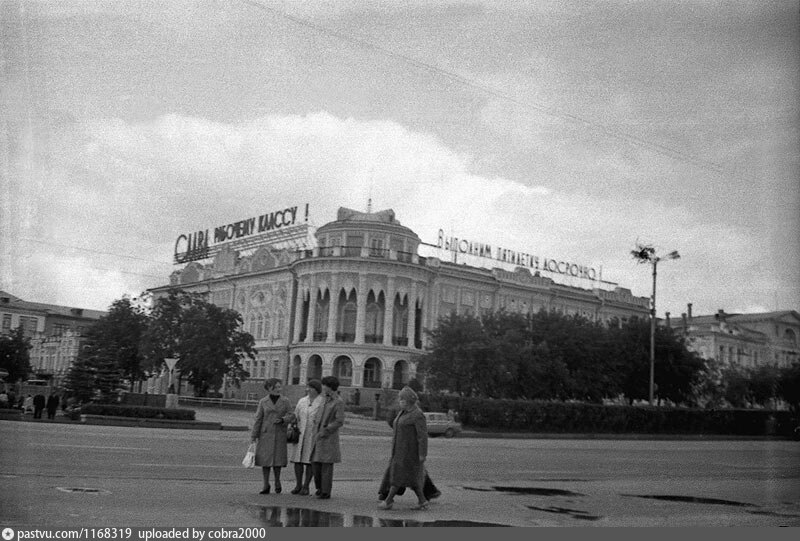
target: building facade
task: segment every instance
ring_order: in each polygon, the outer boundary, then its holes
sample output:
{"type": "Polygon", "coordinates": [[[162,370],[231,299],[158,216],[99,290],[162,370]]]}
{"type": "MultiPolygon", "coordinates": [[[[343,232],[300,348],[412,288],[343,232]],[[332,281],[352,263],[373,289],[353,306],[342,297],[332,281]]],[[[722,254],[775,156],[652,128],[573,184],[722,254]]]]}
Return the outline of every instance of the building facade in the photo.
{"type": "Polygon", "coordinates": [[[246,254],[222,247],[207,264],[195,261],[172,273],[169,285],[151,290],[156,296],[166,294],[170,286],[206,294],[212,303],[237,310],[243,316],[243,328],[254,336],[258,352],[256,360],[244,363],[252,378],[240,390],[229,389],[225,396],[243,398],[263,392],[260,385],[266,377],[279,377],[290,385],[302,385],[309,379],[335,374],[345,388],[399,388],[416,375],[417,361],[426,346],[426,331],[434,328],[439,317],[453,313],[478,315],[502,309],[522,313],[534,313],[541,309],[581,315],[596,321],[615,322],[648,317],[649,298],[633,296],[628,289],[617,287],[613,291],[565,286],[520,266],[513,270],[479,268],[419,255],[420,237],[397,220],[392,209],[368,214],[340,207],[336,220],[319,227],[315,233],[316,246],[311,249],[274,249],[264,244],[246,254]]]}
{"type": "Polygon", "coordinates": [[[687,346],[705,359],[713,359],[721,363],[748,368],[755,368],[762,365],[788,366],[800,360],[800,315],[796,310],[746,314],[729,314],[720,309],[716,314],[710,315],[692,316],[690,307],[682,319],[672,324],[675,329],[683,332],[687,340],[687,346]]]}
{"type": "Polygon", "coordinates": [[[88,327],[103,316],[106,312],[26,301],[0,290],[0,334],[8,334],[13,330],[22,326],[25,336],[31,340],[30,363],[33,371],[37,376],[51,379],[55,385],[59,385],[69,368],[76,358],[82,341],[82,335],[88,327]]]}

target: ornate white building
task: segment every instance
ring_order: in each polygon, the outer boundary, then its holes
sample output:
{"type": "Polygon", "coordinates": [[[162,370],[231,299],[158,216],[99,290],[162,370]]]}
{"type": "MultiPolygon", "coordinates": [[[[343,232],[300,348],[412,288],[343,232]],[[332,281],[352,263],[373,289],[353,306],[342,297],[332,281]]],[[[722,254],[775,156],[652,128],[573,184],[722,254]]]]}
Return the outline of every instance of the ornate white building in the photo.
{"type": "Polygon", "coordinates": [[[249,393],[264,394],[258,381],[268,377],[279,377],[290,385],[302,385],[309,379],[331,374],[339,378],[344,388],[399,388],[415,376],[418,356],[424,352],[426,329],[433,329],[439,317],[453,312],[479,314],[502,309],[530,314],[542,309],[582,315],[593,320],[621,322],[633,317],[648,318],[649,298],[633,296],[629,289],[584,289],[560,284],[520,266],[512,270],[480,268],[418,255],[420,237],[397,220],[392,209],[368,214],[340,207],[337,219],[316,229],[316,248],[296,250],[249,246],[249,255],[223,246],[207,264],[192,262],[170,276],[170,285],[150,290],[156,295],[165,295],[170,286],[208,294],[212,303],[237,310],[243,315],[244,329],[255,337],[258,356],[245,365],[253,381],[230,394],[244,398],[249,393]]]}

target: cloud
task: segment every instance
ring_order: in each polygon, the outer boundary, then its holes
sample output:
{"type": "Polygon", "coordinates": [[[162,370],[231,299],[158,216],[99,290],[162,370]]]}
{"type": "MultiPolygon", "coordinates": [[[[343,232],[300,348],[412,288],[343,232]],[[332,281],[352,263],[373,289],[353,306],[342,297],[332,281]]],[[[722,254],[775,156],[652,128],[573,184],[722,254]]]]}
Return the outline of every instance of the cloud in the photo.
{"type": "Polygon", "coordinates": [[[321,112],[305,115],[268,116],[236,124],[170,114],[148,123],[131,123],[115,119],[75,125],[77,147],[61,153],[57,163],[36,172],[46,176],[49,205],[38,205],[39,238],[52,244],[26,244],[34,252],[13,271],[33,278],[37,289],[29,295],[55,296],[67,304],[104,309],[113,299],[167,283],[174,240],[179,234],[209,228],[290,206],[310,203],[312,222],[318,226],[334,219],[338,206],[365,209],[371,194],[373,209],[394,208],[400,221],[415,230],[426,242],[436,243],[439,228],[457,236],[546,257],[604,267],[604,278],[633,289],[635,294],[649,296],[649,272],[633,263],[628,253],[639,238],[665,249],[678,249],[685,257],[664,270],[663,283],[681,303],[707,296],[724,305],[735,280],[757,279],[754,240],[735,228],[707,223],[683,209],[649,201],[576,195],[507,178],[489,178],[473,173],[473,157],[452,150],[431,134],[413,132],[391,121],[359,121],[321,112]],[[721,279],[707,282],[707,273],[716,273],[721,279]],[[686,232],[675,239],[676,225],[686,232]]]}

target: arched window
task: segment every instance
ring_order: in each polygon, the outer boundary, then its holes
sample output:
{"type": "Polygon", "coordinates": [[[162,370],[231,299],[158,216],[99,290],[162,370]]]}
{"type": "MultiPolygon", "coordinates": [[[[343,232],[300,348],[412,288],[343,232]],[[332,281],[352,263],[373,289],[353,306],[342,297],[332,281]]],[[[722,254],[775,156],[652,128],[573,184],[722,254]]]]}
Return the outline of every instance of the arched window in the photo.
{"type": "Polygon", "coordinates": [[[379,359],[375,358],[370,358],[365,362],[363,374],[363,386],[371,388],[381,388],[381,364],[379,359]]]}
{"type": "Polygon", "coordinates": [[[336,338],[336,342],[354,342],[355,338],[357,311],[357,297],[354,288],[348,296],[343,289],[340,294],[339,301],[340,311],[338,321],[338,330],[336,338]]]}
{"type": "Polygon", "coordinates": [[[316,308],[314,325],[313,330],[313,341],[325,341],[327,337],[330,297],[330,293],[327,289],[325,292],[318,292],[316,300],[316,308]]]}
{"type": "Polygon", "coordinates": [[[409,367],[407,362],[403,360],[400,360],[395,363],[393,372],[392,389],[402,389],[404,385],[408,383],[409,379],[409,367]]]}
{"type": "Polygon", "coordinates": [[[380,343],[383,341],[384,307],[385,303],[382,291],[377,298],[377,300],[373,291],[370,291],[367,301],[365,324],[365,342],[370,343],[380,343]]]}
{"type": "Polygon", "coordinates": [[[796,346],[797,344],[797,338],[795,332],[791,329],[786,329],[784,333],[784,339],[796,346]]]}
{"type": "Polygon", "coordinates": [[[393,311],[392,338],[392,343],[395,345],[408,346],[407,328],[408,322],[408,299],[405,295],[402,299],[399,294],[395,296],[393,311]]]}
{"type": "Polygon", "coordinates": [[[302,362],[300,356],[295,356],[292,366],[291,377],[291,385],[298,385],[300,382],[301,366],[302,362]]]}
{"type": "Polygon", "coordinates": [[[308,359],[307,376],[307,380],[316,379],[321,381],[322,375],[322,358],[318,355],[313,355],[308,359]]]}
{"type": "Polygon", "coordinates": [[[335,359],[333,367],[333,375],[338,378],[341,386],[352,386],[352,362],[347,356],[340,356],[335,359]]]}

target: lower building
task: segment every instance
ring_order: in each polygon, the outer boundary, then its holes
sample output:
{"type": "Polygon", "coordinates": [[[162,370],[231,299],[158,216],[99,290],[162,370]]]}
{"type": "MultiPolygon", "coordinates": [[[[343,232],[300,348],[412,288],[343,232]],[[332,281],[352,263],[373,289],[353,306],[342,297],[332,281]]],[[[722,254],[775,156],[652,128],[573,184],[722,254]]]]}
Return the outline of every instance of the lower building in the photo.
{"type": "MultiPolygon", "coordinates": [[[[258,352],[256,360],[244,362],[251,379],[240,389],[228,389],[225,396],[241,398],[264,395],[261,385],[266,377],[279,377],[289,385],[302,385],[309,379],[334,374],[341,382],[345,398],[350,399],[356,389],[400,388],[416,376],[418,357],[424,353],[428,330],[434,329],[440,317],[453,313],[478,315],[502,309],[513,312],[534,313],[542,309],[583,316],[595,321],[622,323],[630,318],[649,318],[649,298],[632,296],[631,290],[617,286],[610,290],[594,287],[586,289],[560,284],[531,267],[531,259],[516,255],[513,259],[528,265],[482,268],[419,255],[420,237],[397,220],[392,210],[364,213],[340,207],[336,220],[319,227],[314,233],[314,246],[296,249],[249,242],[243,250],[221,245],[205,262],[194,260],[170,275],[170,284],[150,290],[155,296],[166,295],[170,287],[206,294],[212,303],[238,311],[243,316],[243,329],[254,336],[258,352]]],[[[585,272],[576,266],[550,260],[549,268],[585,272]]],[[[176,261],[187,261],[186,254],[176,254],[176,261]]],[[[246,231],[243,226],[231,226],[230,231],[246,231]]],[[[202,255],[210,253],[207,246],[201,246],[202,255]]],[[[510,261],[513,257],[503,252],[502,257],[510,261]]]]}
{"type": "Polygon", "coordinates": [[[712,315],[692,316],[690,304],[688,310],[678,322],[669,322],[673,328],[684,333],[687,340],[687,346],[705,359],[713,359],[721,363],[748,368],[755,368],[762,365],[788,366],[800,360],[800,314],[795,310],[747,314],[737,313],[725,313],[723,309],[712,315]]]}

